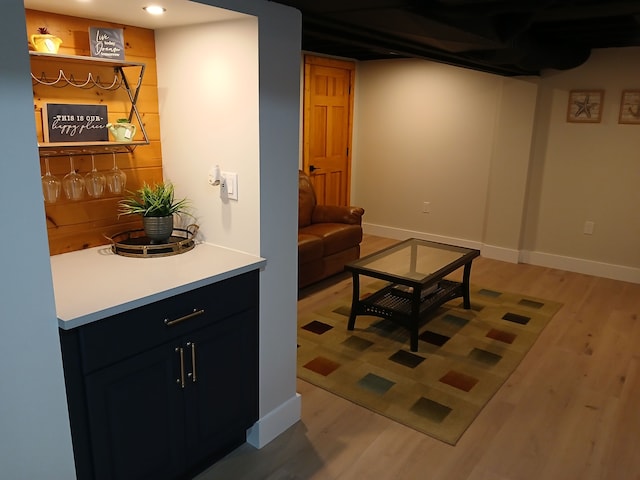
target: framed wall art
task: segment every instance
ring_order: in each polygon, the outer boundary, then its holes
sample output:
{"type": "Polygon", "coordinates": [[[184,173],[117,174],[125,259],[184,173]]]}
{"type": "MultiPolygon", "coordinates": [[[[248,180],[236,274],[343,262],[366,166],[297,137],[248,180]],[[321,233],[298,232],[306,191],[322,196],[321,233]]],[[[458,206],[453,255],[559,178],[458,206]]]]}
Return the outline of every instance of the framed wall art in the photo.
{"type": "Polygon", "coordinates": [[[640,124],[640,90],[624,90],[621,97],[619,117],[619,124],[640,124]]]}
{"type": "Polygon", "coordinates": [[[571,90],[569,93],[567,116],[567,122],[586,123],[600,123],[602,115],[602,108],[604,97],[604,90],[571,90]]]}

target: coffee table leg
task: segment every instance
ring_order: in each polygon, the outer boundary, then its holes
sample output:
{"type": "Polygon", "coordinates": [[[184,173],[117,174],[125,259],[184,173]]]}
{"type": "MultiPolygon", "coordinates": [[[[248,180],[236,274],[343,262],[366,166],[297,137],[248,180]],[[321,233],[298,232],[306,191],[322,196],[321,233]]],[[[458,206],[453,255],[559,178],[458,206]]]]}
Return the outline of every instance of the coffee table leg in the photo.
{"type": "Polygon", "coordinates": [[[410,349],[413,353],[418,351],[419,330],[420,320],[421,293],[421,289],[415,288],[414,287],[411,299],[411,317],[410,340],[410,349]]]}
{"type": "Polygon", "coordinates": [[[469,286],[470,288],[470,273],[471,269],[472,261],[470,261],[464,266],[462,287],[463,291],[463,304],[465,309],[471,309],[469,286]]]}
{"type": "Polygon", "coordinates": [[[353,330],[355,327],[355,322],[357,314],[359,303],[359,276],[356,272],[352,272],[352,283],[353,285],[351,310],[348,322],[348,330],[353,330]]]}

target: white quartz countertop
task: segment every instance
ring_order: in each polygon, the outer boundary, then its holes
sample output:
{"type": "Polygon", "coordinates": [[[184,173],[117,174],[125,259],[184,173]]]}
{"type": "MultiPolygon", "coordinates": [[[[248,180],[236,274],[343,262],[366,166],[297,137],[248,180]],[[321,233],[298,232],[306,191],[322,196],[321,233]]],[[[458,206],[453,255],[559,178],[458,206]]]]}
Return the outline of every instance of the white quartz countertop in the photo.
{"type": "Polygon", "coordinates": [[[52,256],[51,262],[56,308],[59,326],[63,329],[71,329],[116,314],[263,267],[266,262],[264,258],[206,243],[200,243],[187,253],[157,258],[138,258],[121,256],[113,253],[110,246],[103,246],[52,256]]]}

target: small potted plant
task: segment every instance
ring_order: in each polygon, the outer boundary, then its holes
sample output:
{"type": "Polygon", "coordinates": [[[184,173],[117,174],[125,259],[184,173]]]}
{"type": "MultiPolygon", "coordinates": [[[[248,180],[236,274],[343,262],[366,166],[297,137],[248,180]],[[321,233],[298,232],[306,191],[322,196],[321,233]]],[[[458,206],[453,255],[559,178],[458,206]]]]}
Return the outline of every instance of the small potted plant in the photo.
{"type": "Polygon", "coordinates": [[[60,45],[62,44],[62,40],[58,37],[49,33],[48,27],[38,27],[38,34],[34,34],[30,36],[30,40],[32,45],[35,50],[39,52],[50,53],[57,53],[60,45]]]}
{"type": "Polygon", "coordinates": [[[136,214],[142,216],[144,230],[151,243],[165,243],[170,238],[173,231],[173,222],[174,214],[188,214],[189,201],[185,198],[179,200],[175,200],[174,185],[169,182],[157,183],[152,186],[145,182],[141,188],[119,202],[119,208],[120,215],[127,215],[136,214]]]}

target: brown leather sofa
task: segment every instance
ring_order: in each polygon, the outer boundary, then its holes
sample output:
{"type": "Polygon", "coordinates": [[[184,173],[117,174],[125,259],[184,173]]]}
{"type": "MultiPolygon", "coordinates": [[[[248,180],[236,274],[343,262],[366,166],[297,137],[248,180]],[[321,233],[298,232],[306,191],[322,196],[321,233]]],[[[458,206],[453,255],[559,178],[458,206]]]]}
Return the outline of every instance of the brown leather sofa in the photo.
{"type": "Polygon", "coordinates": [[[317,205],[315,192],[309,178],[303,171],[299,171],[299,214],[298,247],[298,286],[301,288],[342,271],[345,264],[360,257],[360,244],[362,240],[362,230],[361,223],[364,212],[363,208],[351,206],[317,205]]]}

